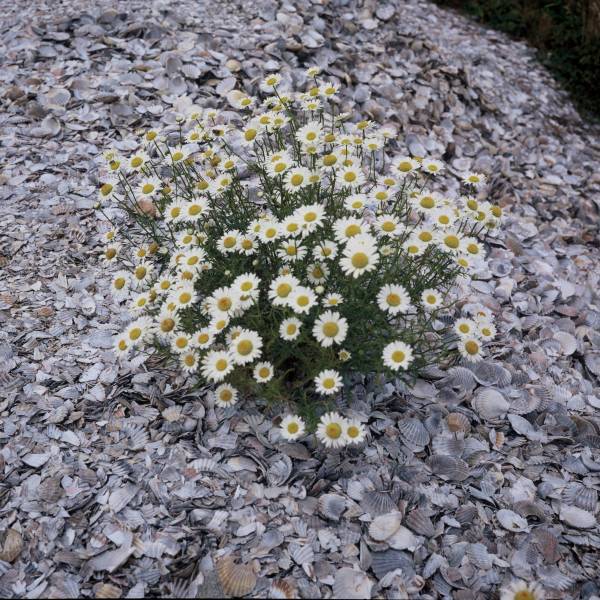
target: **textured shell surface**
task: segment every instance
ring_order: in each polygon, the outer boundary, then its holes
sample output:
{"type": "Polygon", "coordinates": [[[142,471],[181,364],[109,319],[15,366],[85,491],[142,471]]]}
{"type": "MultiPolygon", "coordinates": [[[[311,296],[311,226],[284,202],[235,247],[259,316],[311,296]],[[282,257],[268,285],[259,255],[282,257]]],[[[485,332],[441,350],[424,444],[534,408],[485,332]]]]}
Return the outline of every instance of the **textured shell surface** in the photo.
{"type": "Polygon", "coordinates": [[[336,571],[333,587],[333,598],[340,599],[360,600],[371,597],[371,591],[373,584],[372,580],[361,570],[346,567],[336,571]]]}
{"type": "Polygon", "coordinates": [[[485,545],[481,543],[469,543],[466,553],[471,563],[480,569],[488,570],[493,567],[493,555],[489,553],[485,545]]]}
{"type": "Polygon", "coordinates": [[[254,589],[257,579],[255,574],[250,566],[236,563],[232,556],[228,555],[220,558],[216,560],[216,569],[219,580],[224,592],[228,595],[236,597],[243,596],[249,593],[254,589]]]}
{"type": "Polygon", "coordinates": [[[375,491],[364,492],[361,503],[361,507],[367,512],[374,516],[380,515],[395,511],[398,507],[396,503],[389,492],[375,490],[375,491]]]}
{"type": "Polygon", "coordinates": [[[480,390],[472,400],[472,407],[481,418],[492,421],[500,418],[504,416],[510,408],[510,404],[500,392],[492,388],[486,388],[480,390]]]}
{"type": "Polygon", "coordinates": [[[318,501],[318,506],[320,514],[329,520],[338,521],[346,508],[346,501],[344,497],[336,494],[325,494],[320,497],[318,501]]]}
{"type": "Polygon", "coordinates": [[[468,433],[471,429],[471,425],[469,419],[463,413],[453,412],[448,414],[446,418],[448,428],[451,432],[456,433],[460,432],[464,433],[468,433]]]}
{"type": "Polygon", "coordinates": [[[402,442],[408,447],[414,451],[422,449],[430,442],[430,434],[422,423],[416,418],[402,419],[398,424],[398,428],[400,432],[402,442]]]}
{"type": "Polygon", "coordinates": [[[598,507],[598,494],[596,490],[585,486],[576,482],[574,482],[567,485],[563,490],[562,495],[562,499],[565,503],[585,510],[593,514],[597,513],[598,507]]]}
{"type": "Polygon", "coordinates": [[[428,463],[433,473],[449,479],[453,481],[463,481],[469,477],[469,468],[466,462],[460,459],[451,456],[435,454],[428,459],[428,463]]]}
{"type": "Polygon", "coordinates": [[[522,517],[513,511],[508,509],[501,509],[496,513],[496,517],[499,523],[506,529],[510,531],[519,532],[527,531],[529,528],[527,520],[522,517]]]}
{"type": "Polygon", "coordinates": [[[435,535],[435,529],[430,517],[424,509],[417,508],[410,511],[406,516],[404,520],[406,526],[418,534],[430,538],[435,535]]]}
{"type": "Polygon", "coordinates": [[[465,440],[454,436],[440,435],[433,438],[432,443],[432,449],[436,454],[447,455],[458,457],[462,455],[465,448],[465,440]]]}
{"type": "Polygon", "coordinates": [[[596,526],[597,522],[593,513],[578,507],[565,504],[561,505],[559,516],[561,520],[573,527],[581,529],[588,529],[596,526]]]}
{"type": "Polygon", "coordinates": [[[417,540],[413,532],[401,525],[392,535],[384,541],[392,548],[398,550],[405,550],[414,551],[417,546],[417,540]]]}
{"type": "Polygon", "coordinates": [[[397,511],[386,514],[377,516],[372,522],[369,527],[369,534],[371,538],[377,541],[384,541],[396,532],[402,523],[402,514],[398,511],[397,511]]]}

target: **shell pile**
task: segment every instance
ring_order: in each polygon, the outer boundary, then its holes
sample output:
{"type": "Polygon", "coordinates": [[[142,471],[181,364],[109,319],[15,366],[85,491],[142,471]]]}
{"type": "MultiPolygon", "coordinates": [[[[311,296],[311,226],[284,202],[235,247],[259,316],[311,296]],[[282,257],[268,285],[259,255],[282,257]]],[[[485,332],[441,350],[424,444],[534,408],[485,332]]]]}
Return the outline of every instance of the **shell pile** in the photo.
{"type": "Polygon", "coordinates": [[[205,597],[492,598],[515,578],[540,581],[548,598],[599,597],[600,531],[600,251],[598,247],[600,196],[599,128],[582,120],[527,46],[475,25],[424,0],[305,0],[240,2],[196,0],[66,0],[62,2],[4,2],[0,35],[0,436],[0,597],[205,597]],[[471,169],[489,174],[488,196],[507,211],[502,236],[489,248],[491,277],[477,281],[473,302],[482,302],[495,313],[500,332],[485,362],[442,370],[434,367],[412,387],[378,380],[357,380],[342,405],[369,426],[368,444],[343,453],[327,452],[309,441],[281,443],[263,406],[249,400],[225,412],[180,376],[143,357],[119,365],[110,351],[113,333],[122,328],[108,294],[108,278],[97,258],[102,230],[95,213],[98,154],[111,144],[126,154],[129,133],[161,123],[167,107],[185,93],[201,104],[227,108],[227,96],[235,87],[253,94],[263,73],[277,71],[302,86],[306,66],[319,64],[327,79],[345,83],[341,104],[374,120],[395,125],[406,152],[443,158],[454,174],[471,169]]]}

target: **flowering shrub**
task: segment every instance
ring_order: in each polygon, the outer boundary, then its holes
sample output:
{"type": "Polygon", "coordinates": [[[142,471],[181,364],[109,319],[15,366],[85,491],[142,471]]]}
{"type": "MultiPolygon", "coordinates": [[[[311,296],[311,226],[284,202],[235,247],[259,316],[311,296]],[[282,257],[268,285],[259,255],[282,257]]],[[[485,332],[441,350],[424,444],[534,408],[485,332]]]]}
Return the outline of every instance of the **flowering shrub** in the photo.
{"type": "MultiPolygon", "coordinates": [[[[272,401],[294,401],[314,429],[319,396],[326,411],[329,400],[341,391],[347,373],[383,372],[410,379],[429,365],[464,358],[472,362],[481,358],[483,343],[496,335],[489,312],[484,309],[454,320],[459,293],[471,274],[485,268],[483,247],[478,238],[498,225],[502,211],[473,195],[485,178],[475,172],[465,175],[466,194],[455,199],[430,188],[445,167],[439,160],[396,154],[393,130],[365,120],[351,123],[350,115],[336,113],[338,85],[318,80],[318,69],[308,69],[309,88],[300,94],[284,90],[278,74],[268,75],[262,83],[264,101],[236,91],[228,99],[240,113],[201,108],[181,98],[167,130],[144,132],[141,149],[127,158],[112,150],[105,153],[108,174],[100,187],[100,208],[107,217],[124,210],[134,224],[106,232],[105,260],[122,264],[111,281],[115,299],[128,304],[135,318],[116,341],[115,351],[123,356],[136,349],[151,348],[179,362],[182,369],[215,386],[216,405],[233,406],[242,394],[255,394],[272,401]]],[[[316,434],[330,446],[363,440],[363,427],[330,412],[322,416],[316,434]]],[[[291,416],[282,421],[282,435],[292,440],[306,433],[303,418],[291,416]]]]}

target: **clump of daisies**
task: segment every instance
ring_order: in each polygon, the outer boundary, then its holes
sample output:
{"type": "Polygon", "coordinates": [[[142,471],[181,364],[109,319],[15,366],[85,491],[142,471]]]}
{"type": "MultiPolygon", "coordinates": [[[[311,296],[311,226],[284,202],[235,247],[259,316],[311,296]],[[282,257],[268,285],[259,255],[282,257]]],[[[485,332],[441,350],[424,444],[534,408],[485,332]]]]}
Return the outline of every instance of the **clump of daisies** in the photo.
{"type": "Polygon", "coordinates": [[[330,411],[351,373],[381,372],[410,380],[429,365],[480,360],[496,332],[488,309],[462,310],[469,279],[486,270],[484,237],[499,226],[502,209],[482,199],[483,174],[465,173],[460,178],[461,193],[451,197],[438,182],[445,165],[435,158],[410,156],[399,149],[393,129],[337,112],[339,85],[319,78],[319,69],[310,68],[304,92],[289,91],[278,73],[267,76],[260,86],[262,97],[235,90],[227,98],[239,113],[196,106],[187,97],[177,100],[167,128],[143,132],[138,150],[127,157],[108,149],[99,192],[99,209],[112,224],[105,236],[104,261],[117,266],[111,283],[115,301],[127,305],[134,319],[115,340],[115,351],[122,356],[141,351],[156,350],[205,384],[214,384],[215,403],[223,408],[235,405],[244,395],[253,394],[274,402],[295,402],[302,416],[290,415],[281,424],[282,435],[292,441],[312,429],[329,448],[363,441],[364,426],[330,411]]]}

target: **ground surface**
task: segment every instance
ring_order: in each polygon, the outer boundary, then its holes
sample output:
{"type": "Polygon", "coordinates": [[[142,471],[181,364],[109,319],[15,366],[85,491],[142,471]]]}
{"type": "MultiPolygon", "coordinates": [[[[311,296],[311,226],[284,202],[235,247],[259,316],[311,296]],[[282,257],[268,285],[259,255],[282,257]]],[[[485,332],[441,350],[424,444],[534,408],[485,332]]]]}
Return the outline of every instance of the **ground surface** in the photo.
{"type": "Polygon", "coordinates": [[[526,47],[419,0],[392,3],[322,2],[11,2],[3,1],[0,31],[0,463],[0,595],[11,597],[42,597],[242,594],[279,597],[407,597],[490,597],[515,577],[542,581],[549,598],[589,598],[599,594],[600,374],[599,131],[583,123],[526,47]],[[97,257],[100,227],[94,212],[98,153],[131,131],[160,121],[163,108],[183,93],[217,105],[233,84],[251,86],[265,70],[283,68],[295,74],[312,63],[350,84],[346,102],[369,117],[396,123],[410,152],[443,157],[457,172],[472,167],[491,174],[489,195],[508,210],[504,239],[490,248],[493,278],[476,285],[481,299],[497,314],[500,332],[491,357],[475,373],[460,367],[404,391],[393,384],[371,390],[360,387],[346,404],[369,421],[372,439],[364,449],[329,456],[307,444],[276,444],[251,401],[232,415],[214,409],[203,393],[185,393],[185,382],[151,364],[117,364],[110,351],[112,335],[122,326],[107,293],[107,275],[97,257]],[[404,515],[402,526],[388,542],[375,541],[380,527],[397,528],[397,510],[404,515]]]}

